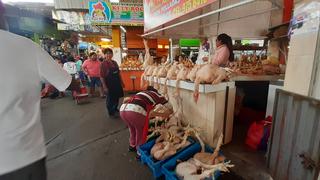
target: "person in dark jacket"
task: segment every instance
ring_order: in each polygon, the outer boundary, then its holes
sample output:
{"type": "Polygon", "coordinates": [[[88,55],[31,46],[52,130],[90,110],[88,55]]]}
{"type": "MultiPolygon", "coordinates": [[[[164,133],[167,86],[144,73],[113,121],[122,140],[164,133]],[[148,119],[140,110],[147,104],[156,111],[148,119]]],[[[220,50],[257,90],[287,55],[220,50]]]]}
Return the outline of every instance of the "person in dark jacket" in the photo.
{"type": "Polygon", "coordinates": [[[105,55],[105,60],[101,63],[100,74],[102,85],[107,97],[106,100],[106,106],[110,117],[117,117],[119,112],[118,107],[119,103],[119,99],[124,96],[123,87],[124,89],[124,84],[121,77],[119,67],[116,61],[113,60],[113,53],[112,49],[108,48],[107,48],[103,50],[104,57],[105,55]]]}

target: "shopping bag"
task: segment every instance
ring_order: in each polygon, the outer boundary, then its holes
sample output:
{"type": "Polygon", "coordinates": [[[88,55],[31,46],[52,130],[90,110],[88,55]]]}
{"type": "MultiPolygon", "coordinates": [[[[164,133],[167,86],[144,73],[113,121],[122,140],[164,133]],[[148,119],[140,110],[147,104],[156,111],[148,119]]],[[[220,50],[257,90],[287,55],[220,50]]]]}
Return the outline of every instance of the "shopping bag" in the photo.
{"type": "Polygon", "coordinates": [[[268,141],[270,134],[272,119],[273,118],[269,116],[264,120],[260,121],[256,121],[251,124],[249,129],[247,133],[246,141],[245,142],[247,146],[254,150],[266,150],[267,148],[268,141]]]}

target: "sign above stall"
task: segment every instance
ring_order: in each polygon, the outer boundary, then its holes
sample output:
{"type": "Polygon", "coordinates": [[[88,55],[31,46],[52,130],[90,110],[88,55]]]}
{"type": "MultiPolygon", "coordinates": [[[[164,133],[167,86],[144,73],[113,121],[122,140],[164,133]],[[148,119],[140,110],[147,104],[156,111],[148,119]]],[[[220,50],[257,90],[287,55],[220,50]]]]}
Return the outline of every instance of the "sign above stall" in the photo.
{"type": "Polygon", "coordinates": [[[89,14],[91,22],[91,23],[96,24],[108,24],[110,23],[112,18],[111,13],[112,9],[110,4],[103,1],[99,1],[95,2],[96,1],[90,1],[89,4],[89,14]]]}
{"type": "Polygon", "coordinates": [[[112,4],[112,24],[115,25],[137,26],[143,26],[144,21],[144,17],[143,4],[131,3],[125,3],[127,4],[122,3],[120,4],[112,4]]]}
{"type": "Polygon", "coordinates": [[[96,25],[116,25],[137,26],[143,26],[144,20],[143,6],[142,4],[132,3],[114,3],[110,4],[103,1],[90,1],[88,5],[89,7],[89,13],[91,24],[96,25]]]}
{"type": "Polygon", "coordinates": [[[87,14],[84,12],[69,11],[59,10],[52,10],[52,18],[61,22],[57,23],[57,28],[58,30],[75,31],[79,31],[96,32],[100,32],[100,30],[96,27],[91,25],[88,14],[87,14]]]}
{"type": "Polygon", "coordinates": [[[207,5],[216,1],[217,0],[144,0],[144,12],[145,16],[144,21],[144,27],[146,32],[158,27],[170,21],[182,16],[195,10],[203,7],[207,5]]]}

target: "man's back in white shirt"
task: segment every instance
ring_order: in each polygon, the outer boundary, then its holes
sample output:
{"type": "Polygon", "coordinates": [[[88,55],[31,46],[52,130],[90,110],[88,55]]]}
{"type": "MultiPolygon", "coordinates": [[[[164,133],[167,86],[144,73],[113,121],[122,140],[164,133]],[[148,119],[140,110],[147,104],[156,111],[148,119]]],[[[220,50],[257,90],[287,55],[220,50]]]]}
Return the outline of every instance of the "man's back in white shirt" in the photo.
{"type": "Polygon", "coordinates": [[[40,99],[41,81],[47,81],[61,91],[66,89],[69,85],[71,81],[70,75],[57,65],[49,55],[38,46],[28,39],[22,37],[5,31],[0,30],[0,82],[1,86],[0,95],[0,170],[0,176],[24,167],[45,157],[46,155],[42,126],[40,120],[40,99]]]}

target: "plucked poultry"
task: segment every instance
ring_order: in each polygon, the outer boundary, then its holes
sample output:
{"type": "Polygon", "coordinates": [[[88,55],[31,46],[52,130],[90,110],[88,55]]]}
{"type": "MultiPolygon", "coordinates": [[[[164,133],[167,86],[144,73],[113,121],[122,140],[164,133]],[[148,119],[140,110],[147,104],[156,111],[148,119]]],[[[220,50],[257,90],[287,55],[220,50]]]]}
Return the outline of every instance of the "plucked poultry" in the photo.
{"type": "Polygon", "coordinates": [[[224,162],[226,157],[219,155],[220,147],[222,144],[223,135],[222,137],[222,134],[219,138],[217,146],[215,150],[212,154],[204,152],[204,144],[198,134],[197,137],[201,145],[201,152],[195,154],[193,157],[186,161],[178,164],[175,170],[179,178],[186,180],[204,180],[202,179],[213,177],[215,171],[219,170],[225,172],[229,172],[228,168],[232,167],[235,165],[231,165],[230,162],[224,162]]]}
{"type": "Polygon", "coordinates": [[[219,67],[219,66],[212,64],[206,64],[199,69],[196,74],[195,84],[194,95],[194,101],[196,102],[198,101],[199,93],[199,87],[200,83],[212,84],[212,85],[220,83],[222,81],[227,78],[227,73],[224,69],[219,67]]]}

